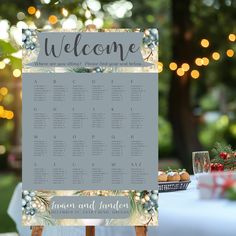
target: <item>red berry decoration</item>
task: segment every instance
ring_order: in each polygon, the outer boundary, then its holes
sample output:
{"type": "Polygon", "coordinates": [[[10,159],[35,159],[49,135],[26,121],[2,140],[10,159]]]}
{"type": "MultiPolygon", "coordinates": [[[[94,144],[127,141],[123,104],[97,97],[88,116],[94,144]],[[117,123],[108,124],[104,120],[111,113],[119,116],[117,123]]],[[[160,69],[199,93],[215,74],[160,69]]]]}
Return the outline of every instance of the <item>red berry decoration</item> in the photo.
{"type": "Polygon", "coordinates": [[[218,164],[218,171],[224,171],[224,165],[220,164],[218,164]]]}
{"type": "Polygon", "coordinates": [[[221,152],[219,155],[221,158],[225,160],[226,158],[227,160],[228,155],[229,154],[225,152],[221,152]]]}
{"type": "Polygon", "coordinates": [[[211,163],[210,167],[212,172],[217,170],[216,169],[215,163],[211,163]]]}
{"type": "Polygon", "coordinates": [[[211,172],[222,171],[224,171],[224,165],[219,163],[211,163],[211,172]]]}
{"type": "Polygon", "coordinates": [[[219,171],[219,164],[217,163],[215,163],[215,171],[219,171]]]}

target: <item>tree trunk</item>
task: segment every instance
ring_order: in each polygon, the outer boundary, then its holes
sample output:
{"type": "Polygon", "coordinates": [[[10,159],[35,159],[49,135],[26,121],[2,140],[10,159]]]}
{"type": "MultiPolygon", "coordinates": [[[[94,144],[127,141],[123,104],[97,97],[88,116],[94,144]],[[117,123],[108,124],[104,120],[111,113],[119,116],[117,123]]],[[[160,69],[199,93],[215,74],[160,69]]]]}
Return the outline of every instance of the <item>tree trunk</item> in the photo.
{"type": "MultiPolygon", "coordinates": [[[[191,81],[190,72],[186,72],[184,76],[180,78],[174,72],[171,80],[169,96],[169,119],[171,123],[173,132],[173,142],[177,156],[182,163],[184,167],[191,171],[192,169],[191,152],[201,148],[198,138],[197,119],[193,114],[191,106],[190,89],[191,81]]],[[[186,62],[191,65],[194,60],[194,47],[192,39],[193,35],[193,26],[191,22],[190,7],[191,0],[182,0],[180,1],[172,0],[172,4],[173,40],[173,60],[177,63],[179,68],[182,63],[186,62]]]]}

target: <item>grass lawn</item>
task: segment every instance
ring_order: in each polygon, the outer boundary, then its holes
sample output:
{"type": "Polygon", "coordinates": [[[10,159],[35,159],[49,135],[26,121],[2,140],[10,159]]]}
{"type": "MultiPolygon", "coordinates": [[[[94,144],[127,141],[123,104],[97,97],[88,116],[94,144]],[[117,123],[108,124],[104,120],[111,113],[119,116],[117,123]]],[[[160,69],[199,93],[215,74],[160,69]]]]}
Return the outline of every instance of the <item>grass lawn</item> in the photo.
{"type": "Polygon", "coordinates": [[[0,233],[9,232],[16,232],[15,224],[14,223],[8,215],[7,213],[7,209],[12,195],[16,186],[18,181],[14,174],[10,173],[6,173],[2,174],[0,172],[0,233]]]}

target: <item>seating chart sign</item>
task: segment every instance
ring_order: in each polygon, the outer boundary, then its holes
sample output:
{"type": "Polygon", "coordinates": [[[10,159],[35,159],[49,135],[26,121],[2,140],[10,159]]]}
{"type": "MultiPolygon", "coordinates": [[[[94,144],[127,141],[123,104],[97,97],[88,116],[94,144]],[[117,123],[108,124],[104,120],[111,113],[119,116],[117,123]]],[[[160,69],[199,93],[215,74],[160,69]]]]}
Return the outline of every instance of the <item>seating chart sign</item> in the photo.
{"type": "Polygon", "coordinates": [[[23,225],[69,225],[67,226],[100,225],[105,226],[158,225],[158,186],[157,182],[158,158],[158,84],[157,75],[158,41],[158,33],[156,29],[133,30],[129,29],[74,32],[40,32],[26,28],[23,32],[23,105],[22,124],[23,170],[22,215],[23,225]]]}

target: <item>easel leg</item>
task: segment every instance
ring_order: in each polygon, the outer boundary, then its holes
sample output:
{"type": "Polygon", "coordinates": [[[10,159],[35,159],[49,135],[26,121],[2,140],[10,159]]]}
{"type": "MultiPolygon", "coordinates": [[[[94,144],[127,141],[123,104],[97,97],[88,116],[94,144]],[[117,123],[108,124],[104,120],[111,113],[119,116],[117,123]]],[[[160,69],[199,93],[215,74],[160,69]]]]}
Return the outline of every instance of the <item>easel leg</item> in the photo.
{"type": "Polygon", "coordinates": [[[95,236],[95,226],[86,226],[86,236],[95,236]]]}
{"type": "Polygon", "coordinates": [[[147,227],[145,226],[135,226],[136,236],[148,236],[147,233],[147,227]]]}
{"type": "MultiPolygon", "coordinates": [[[[148,236],[147,233],[147,227],[145,226],[135,226],[136,236],[148,236]]],[[[34,226],[33,225],[32,230],[31,236],[42,236],[43,230],[43,226],[34,226]]],[[[95,236],[95,226],[86,226],[86,236],[95,236]]]]}
{"type": "Polygon", "coordinates": [[[31,236],[42,236],[43,228],[43,226],[34,226],[33,225],[32,230],[31,236]]]}

